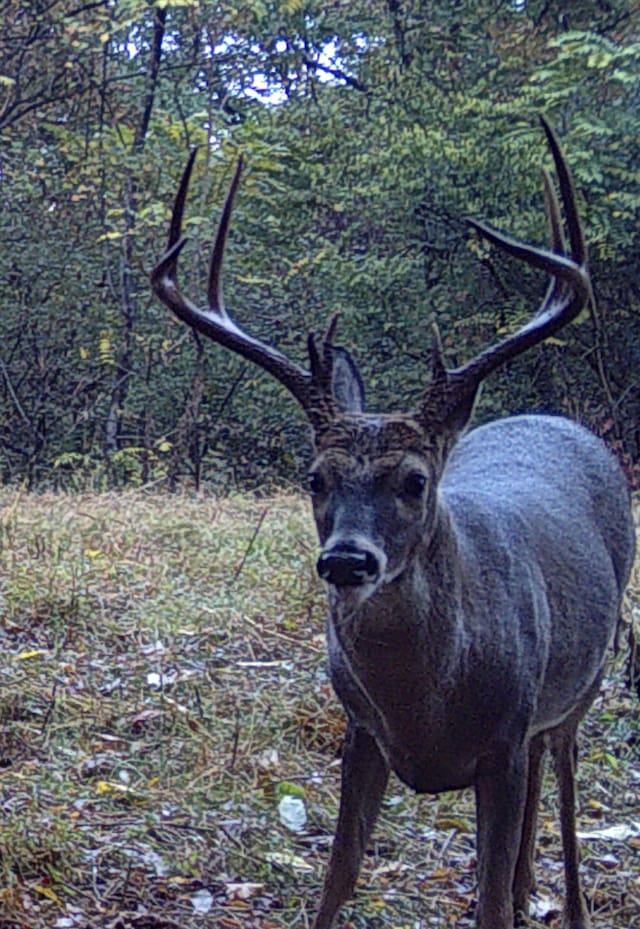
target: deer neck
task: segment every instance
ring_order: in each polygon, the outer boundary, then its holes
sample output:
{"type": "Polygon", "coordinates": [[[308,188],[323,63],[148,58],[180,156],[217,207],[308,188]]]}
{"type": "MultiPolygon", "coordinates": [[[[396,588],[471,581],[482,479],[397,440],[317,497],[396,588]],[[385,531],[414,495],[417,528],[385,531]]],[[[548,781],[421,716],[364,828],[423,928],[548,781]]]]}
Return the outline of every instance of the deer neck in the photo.
{"type": "Polygon", "coordinates": [[[352,664],[375,671],[377,665],[388,668],[390,660],[401,667],[419,666],[424,679],[425,665],[435,668],[440,676],[459,661],[464,642],[460,605],[463,597],[459,546],[451,518],[444,502],[438,499],[430,533],[415,548],[399,576],[384,585],[361,604],[330,590],[331,623],[338,641],[352,664]]]}

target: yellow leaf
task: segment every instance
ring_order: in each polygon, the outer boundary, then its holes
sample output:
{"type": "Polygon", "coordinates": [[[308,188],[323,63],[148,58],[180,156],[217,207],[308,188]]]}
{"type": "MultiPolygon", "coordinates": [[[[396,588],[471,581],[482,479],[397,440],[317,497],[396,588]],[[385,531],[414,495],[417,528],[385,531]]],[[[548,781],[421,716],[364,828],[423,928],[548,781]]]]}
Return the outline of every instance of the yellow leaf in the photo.
{"type": "Polygon", "coordinates": [[[124,795],[132,793],[132,789],[125,785],[114,782],[102,781],[103,780],[97,782],[96,787],[96,791],[100,794],[112,794],[114,793],[124,795]]]}
{"type": "Polygon", "coordinates": [[[91,549],[87,548],[86,550],[85,548],[85,556],[91,559],[94,559],[100,555],[101,554],[100,550],[91,549]]]}
{"type": "Polygon", "coordinates": [[[42,649],[36,649],[19,653],[16,657],[16,660],[26,660],[46,655],[46,651],[42,649]]]}
{"type": "Polygon", "coordinates": [[[34,889],[38,893],[47,898],[51,900],[61,907],[65,906],[62,900],[55,892],[51,887],[40,885],[35,885],[34,889]]]}
{"type": "Polygon", "coordinates": [[[462,832],[468,833],[472,831],[472,828],[470,824],[466,819],[457,817],[440,817],[435,822],[435,827],[438,829],[443,831],[456,829],[462,832]]]}
{"type": "Polygon", "coordinates": [[[592,809],[598,811],[605,811],[608,809],[601,802],[594,799],[590,797],[587,801],[587,805],[592,809]]]}
{"type": "Polygon", "coordinates": [[[451,880],[451,870],[440,867],[431,872],[429,876],[429,880],[451,880]]]}
{"type": "Polygon", "coordinates": [[[96,790],[98,794],[105,795],[110,795],[118,798],[125,799],[133,803],[142,802],[144,799],[141,793],[135,788],[117,782],[99,781],[96,785],[96,790]]]}

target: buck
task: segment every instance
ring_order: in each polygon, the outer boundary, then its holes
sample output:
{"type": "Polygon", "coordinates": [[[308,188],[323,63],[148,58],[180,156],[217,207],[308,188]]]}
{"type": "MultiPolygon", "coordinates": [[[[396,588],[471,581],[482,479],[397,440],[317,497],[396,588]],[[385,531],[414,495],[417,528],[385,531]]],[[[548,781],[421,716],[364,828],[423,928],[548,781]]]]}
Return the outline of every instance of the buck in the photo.
{"type": "Polygon", "coordinates": [[[539,308],[523,327],[458,368],[446,369],[437,331],[433,335],[431,379],[415,412],[379,415],[365,412],[362,381],[351,355],[335,345],[336,318],[322,339],[308,336],[309,370],[245,332],[226,314],[220,278],[226,235],[241,168],[239,163],[224,206],[211,260],[207,307],[201,310],[182,295],[177,282],[177,259],[183,247],[181,223],[193,160],[191,155],[175,200],[167,250],[151,274],[152,287],[159,299],[185,323],[264,369],[284,385],[303,407],[313,430],[314,456],[309,481],[321,550],[316,569],[326,585],[330,609],[327,630],[331,679],[348,717],[342,765],[341,801],[336,831],[314,928],[328,929],[352,892],[391,770],[418,793],[474,788],[477,818],[477,929],[511,929],[517,915],[525,913],[534,882],[533,862],[543,757],[549,748],[558,780],[566,892],[562,929],[588,929],[591,920],[580,886],[575,821],[576,728],[599,689],[606,655],[615,633],[634,548],[629,496],[623,474],[600,440],[568,419],[546,415],[512,416],[465,433],[479,385],[492,371],[553,334],[576,317],[592,297],[584,242],[571,175],[553,132],[543,120],[564,206],[567,244],[559,202],[549,175],[544,171],[545,198],[551,233],[551,248],[528,246],[476,220],[468,220],[478,233],[510,255],[550,275],[549,286],[539,308]]]}

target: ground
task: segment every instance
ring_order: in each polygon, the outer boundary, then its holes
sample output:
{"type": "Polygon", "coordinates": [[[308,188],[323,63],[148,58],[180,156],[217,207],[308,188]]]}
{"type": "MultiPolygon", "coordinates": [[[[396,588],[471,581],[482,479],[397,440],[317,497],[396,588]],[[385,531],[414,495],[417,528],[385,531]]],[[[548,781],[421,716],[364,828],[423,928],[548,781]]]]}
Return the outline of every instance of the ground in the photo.
{"type": "MultiPolygon", "coordinates": [[[[205,929],[303,929],[310,926],[331,838],[339,794],[339,759],[344,719],[326,675],[323,593],[314,573],[316,549],[307,501],[291,496],[216,499],[127,493],[119,495],[30,495],[4,490],[0,496],[0,929],[205,929]],[[290,829],[286,806],[307,817],[302,832],[290,829]]],[[[344,908],[340,926],[397,929],[471,927],[476,888],[473,800],[470,791],[420,798],[392,780],[353,904],[344,908]]],[[[619,655],[581,732],[579,817],[583,881],[594,915],[594,929],[640,925],[640,725],[637,696],[625,685],[626,628],[619,655]]],[[[544,789],[537,860],[538,890],[529,929],[558,928],[563,883],[554,783],[550,774],[544,789]]],[[[640,565],[634,573],[626,615],[640,621],[640,565]]]]}

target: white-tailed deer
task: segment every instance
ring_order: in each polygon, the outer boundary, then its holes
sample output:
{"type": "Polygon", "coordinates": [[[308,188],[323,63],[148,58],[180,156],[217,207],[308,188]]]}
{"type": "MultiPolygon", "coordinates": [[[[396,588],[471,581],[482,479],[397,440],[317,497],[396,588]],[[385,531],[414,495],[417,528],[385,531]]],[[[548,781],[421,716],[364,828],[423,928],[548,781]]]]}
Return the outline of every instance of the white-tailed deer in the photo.
{"type": "Polygon", "coordinates": [[[167,251],[150,276],[155,293],[182,321],[271,373],[298,399],[313,428],[315,455],[310,474],[314,516],[322,549],[317,568],[327,587],[330,609],[327,634],[332,682],[348,714],[339,819],[314,929],[329,929],[342,903],[351,895],[391,769],[415,791],[432,793],[473,786],[477,808],[478,929],[512,929],[516,913],[525,913],[532,888],[536,819],[545,749],[550,748],[558,780],[566,888],[563,929],[589,929],[590,920],[579,882],[574,810],[576,727],[597,693],[633,559],[634,541],[626,479],[600,440],[565,418],[542,415],[513,416],[464,434],[480,382],[497,367],[549,337],[576,317],[591,297],[585,247],[570,174],[552,130],[543,122],[561,190],[568,236],[567,248],[557,199],[548,174],[544,175],[552,248],[530,247],[472,220],[471,225],[494,245],[551,276],[541,307],[523,327],[462,366],[448,371],[434,331],[432,376],[416,412],[379,415],[364,412],[362,381],[348,352],[334,346],[335,318],[321,341],[308,337],[309,371],[244,332],[225,312],[221,287],[221,267],[228,224],[241,167],[237,169],[223,211],[212,257],[206,309],[199,309],[182,295],[176,280],[183,210],[193,160],[191,156],[175,201],[167,251]]]}

